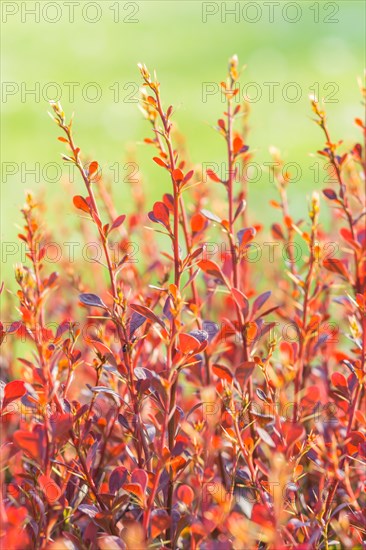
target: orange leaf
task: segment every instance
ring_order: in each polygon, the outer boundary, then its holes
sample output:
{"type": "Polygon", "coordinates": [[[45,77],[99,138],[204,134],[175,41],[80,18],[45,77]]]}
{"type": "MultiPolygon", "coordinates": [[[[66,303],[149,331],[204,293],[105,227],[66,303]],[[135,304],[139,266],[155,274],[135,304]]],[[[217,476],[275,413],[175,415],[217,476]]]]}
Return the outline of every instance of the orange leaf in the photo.
{"type": "Polygon", "coordinates": [[[144,502],[144,493],[141,486],[139,484],[135,483],[127,483],[122,486],[123,489],[128,492],[133,494],[134,495],[142,502],[144,502]]]}
{"type": "Polygon", "coordinates": [[[233,149],[235,154],[236,154],[241,150],[244,145],[244,144],[243,140],[239,137],[236,137],[233,142],[233,149]]]}
{"type": "Polygon", "coordinates": [[[160,166],[166,168],[167,168],[167,165],[166,164],[161,158],[157,157],[153,157],[154,162],[160,166]]]}
{"type": "Polygon", "coordinates": [[[289,216],[284,216],[284,222],[287,228],[291,229],[293,224],[293,221],[291,217],[289,216]]]}
{"type": "Polygon", "coordinates": [[[358,431],[352,431],[349,435],[346,446],[348,454],[353,455],[357,454],[359,450],[359,445],[364,443],[365,439],[365,437],[362,432],[358,431]]]}
{"type": "Polygon", "coordinates": [[[176,456],[171,458],[168,463],[172,469],[175,474],[176,474],[178,470],[182,469],[186,464],[187,462],[184,458],[180,456],[176,456]]]}
{"type": "Polygon", "coordinates": [[[175,169],[172,173],[172,176],[174,180],[178,183],[179,183],[183,180],[184,176],[183,172],[179,169],[175,169]]]}
{"type": "Polygon", "coordinates": [[[99,168],[99,165],[97,161],[92,161],[90,164],[88,169],[89,177],[93,177],[97,172],[99,168]]]}
{"type": "Polygon", "coordinates": [[[90,210],[88,205],[85,199],[81,196],[78,195],[73,197],[73,203],[75,207],[85,212],[90,213],[90,210]]]}
{"type": "Polygon", "coordinates": [[[61,492],[60,488],[52,478],[46,475],[39,475],[38,482],[48,502],[51,504],[55,503],[61,496],[61,492]]]}
{"type": "Polygon", "coordinates": [[[197,233],[203,230],[206,226],[207,222],[204,216],[203,216],[199,213],[197,213],[192,216],[190,221],[191,227],[193,233],[197,233]]]}
{"type": "Polygon", "coordinates": [[[221,270],[219,266],[214,262],[210,260],[200,260],[202,261],[198,262],[198,267],[203,271],[209,275],[213,276],[216,279],[218,279],[227,284],[224,275],[221,270]]]}

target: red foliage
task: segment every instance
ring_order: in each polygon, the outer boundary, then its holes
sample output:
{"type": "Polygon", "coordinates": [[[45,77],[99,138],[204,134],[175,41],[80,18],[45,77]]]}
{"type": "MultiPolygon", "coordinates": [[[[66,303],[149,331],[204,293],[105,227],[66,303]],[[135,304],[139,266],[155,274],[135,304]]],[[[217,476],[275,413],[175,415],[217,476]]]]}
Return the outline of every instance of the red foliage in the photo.
{"type": "MultiPolygon", "coordinates": [[[[30,195],[23,210],[24,232],[18,236],[27,245],[27,263],[16,265],[17,308],[21,318],[0,326],[7,381],[3,386],[2,421],[5,434],[2,471],[3,488],[1,546],[8,549],[128,549],[331,548],[361,548],[365,537],[365,353],[366,349],[365,286],[366,275],[364,185],[365,150],[359,143],[339,154],[340,144],[331,141],[324,113],[315,101],[311,104],[326,143],[319,153],[336,175],[336,187],[322,190],[335,215],[329,235],[321,224],[319,193],[314,193],[309,202],[308,221],[294,219],[286,194],[292,175],[283,173],[281,156],[274,150],[273,173],[280,199],[269,201],[275,210],[275,223],[254,220],[245,179],[236,180],[237,170],[251,159],[246,142],[247,127],[238,133],[233,127],[246,108],[237,104],[238,61],[232,57],[226,82],[221,83],[228,103],[216,129],[225,142],[227,178],[189,166],[173,134],[172,107],[164,111],[158,82],[141,66],[143,83],[142,108],[152,127],[152,137],[143,141],[156,150],[153,157],[167,183],[167,194],[149,206],[139,184],[131,186],[132,214],[119,214],[96,161],[85,164],[61,105],[53,104],[54,119],[64,135],[58,139],[69,149],[64,159],[78,169],[86,197],[75,195],[71,201],[79,212],[81,234],[87,236],[93,226],[102,257],[85,268],[81,262],[59,262],[58,272],[50,272],[45,261],[47,235],[37,213],[38,205],[30,195]],[[287,253],[266,262],[250,260],[258,245],[263,252],[272,233],[272,254],[279,243],[287,253]],[[26,339],[28,355],[17,360],[16,349],[19,339],[26,339]],[[342,242],[340,256],[335,258],[329,244],[342,242]],[[139,243],[140,265],[135,263],[135,242],[139,243]],[[118,247],[111,247],[111,231],[118,247]]],[[[364,131],[364,125],[357,117],[356,125],[364,131]]]]}

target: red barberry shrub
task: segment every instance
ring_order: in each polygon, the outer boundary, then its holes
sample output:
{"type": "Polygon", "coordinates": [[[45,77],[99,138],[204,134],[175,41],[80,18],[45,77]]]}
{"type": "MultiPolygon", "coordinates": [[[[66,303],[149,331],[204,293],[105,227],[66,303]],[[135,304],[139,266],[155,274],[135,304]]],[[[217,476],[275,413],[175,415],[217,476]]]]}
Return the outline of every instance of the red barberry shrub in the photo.
{"type": "MultiPolygon", "coordinates": [[[[205,172],[187,162],[173,124],[174,108],[163,103],[159,83],[142,64],[141,107],[152,129],[145,142],[161,172],[166,191],[158,201],[149,205],[140,184],[133,183],[128,215],[120,209],[95,160],[88,163],[74,137],[73,126],[58,103],[51,106],[66,160],[79,172],[78,192],[63,207],[75,214],[83,240],[92,237],[100,253],[94,263],[60,260],[54,272],[45,261],[48,243],[55,240],[41,223],[43,205],[28,194],[23,210],[24,228],[19,237],[26,245],[27,261],[16,266],[15,277],[18,288],[5,312],[9,321],[1,325],[3,350],[2,423],[3,434],[2,461],[1,547],[7,549],[137,549],[362,548],[365,543],[365,353],[366,349],[365,290],[365,148],[358,143],[350,148],[330,136],[325,112],[318,100],[311,101],[316,122],[324,134],[325,146],[318,152],[332,178],[329,187],[312,193],[302,220],[294,219],[286,192],[292,181],[278,150],[271,148],[273,177],[279,194],[270,201],[275,211],[271,222],[260,217],[260,205],[251,205],[249,188],[241,170],[253,156],[247,143],[246,106],[237,103],[238,60],[232,57],[226,81],[221,84],[228,103],[215,128],[222,139],[227,171],[224,177],[212,170],[205,172]],[[328,201],[331,212],[330,230],[321,220],[320,205],[328,201]],[[25,356],[17,358],[19,340],[25,341],[25,356]],[[138,243],[141,261],[136,263],[134,243],[138,243]],[[267,262],[259,254],[265,249],[271,253],[267,262]]],[[[355,123],[365,132],[364,123],[356,117],[355,123]]]]}

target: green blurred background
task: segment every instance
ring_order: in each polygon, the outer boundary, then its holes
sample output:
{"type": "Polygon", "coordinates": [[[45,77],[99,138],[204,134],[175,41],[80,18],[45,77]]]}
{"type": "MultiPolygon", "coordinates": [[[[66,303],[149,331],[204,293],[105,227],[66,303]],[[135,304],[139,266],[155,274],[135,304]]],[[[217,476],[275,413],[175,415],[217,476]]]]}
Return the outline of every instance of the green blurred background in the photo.
{"type": "MultiPolygon", "coordinates": [[[[286,161],[298,163],[302,169],[302,178],[289,189],[293,210],[298,216],[306,213],[306,194],[315,188],[322,188],[325,174],[320,171],[318,183],[314,181],[314,169],[310,168],[318,158],[309,156],[324,145],[320,130],[312,121],[308,95],[313,91],[327,99],[326,107],[333,139],[343,138],[347,146],[361,139],[352,119],[363,114],[357,78],[363,76],[365,62],[363,53],[365,6],[364,1],[318,2],[243,2],[149,1],[131,2],[74,2],[73,22],[69,22],[72,8],[64,2],[2,2],[2,190],[1,194],[2,240],[14,241],[26,189],[45,190],[49,205],[48,222],[57,233],[60,227],[74,223],[75,212],[71,199],[59,183],[44,180],[54,179],[56,171],[46,163],[60,163],[64,177],[68,174],[59,157],[64,145],[57,141],[58,130],[47,115],[47,99],[59,99],[57,94],[61,89],[61,103],[67,115],[74,112],[77,143],[90,160],[97,160],[107,175],[113,176],[111,165],[119,164],[120,176],[113,186],[119,213],[129,209],[129,187],[123,180],[129,172],[124,166],[128,158],[127,151],[133,150],[144,179],[147,196],[151,203],[170,187],[163,171],[151,161],[152,149],[140,142],[150,134],[150,129],[135,101],[140,79],[136,63],[143,62],[152,70],[157,69],[165,105],[174,104],[176,111],[174,120],[186,138],[185,146],[193,163],[225,162],[225,143],[212,128],[224,109],[221,93],[216,92],[203,101],[202,92],[204,83],[217,83],[225,78],[228,58],[235,52],[247,67],[242,76],[242,86],[253,100],[251,104],[249,144],[259,166],[271,159],[268,150],[272,144],[280,148],[286,161]],[[61,203],[70,215],[60,220],[56,214],[61,203]],[[288,101],[282,95],[287,91],[291,98],[300,91],[299,101],[288,101]],[[73,100],[69,96],[68,82],[76,83],[73,100]],[[269,93],[269,82],[275,83],[273,102],[269,93]],[[101,97],[94,102],[96,88],[90,82],[96,83],[101,97]],[[39,165],[37,176],[26,172],[39,165]],[[298,89],[287,87],[288,82],[295,82],[298,89]],[[36,89],[38,97],[25,92],[36,89]],[[244,88],[247,82],[255,82],[255,86],[244,88]],[[57,83],[59,88],[48,86],[52,82],[57,83]],[[236,10],[236,15],[230,15],[228,10],[236,10]],[[254,102],[256,92],[262,95],[254,102]]],[[[259,181],[250,183],[252,215],[267,224],[269,210],[268,201],[277,194],[264,171],[259,181]]],[[[8,276],[16,259],[15,255],[2,264],[3,277],[8,276]]],[[[83,194],[82,184],[78,181],[76,189],[83,194]]]]}

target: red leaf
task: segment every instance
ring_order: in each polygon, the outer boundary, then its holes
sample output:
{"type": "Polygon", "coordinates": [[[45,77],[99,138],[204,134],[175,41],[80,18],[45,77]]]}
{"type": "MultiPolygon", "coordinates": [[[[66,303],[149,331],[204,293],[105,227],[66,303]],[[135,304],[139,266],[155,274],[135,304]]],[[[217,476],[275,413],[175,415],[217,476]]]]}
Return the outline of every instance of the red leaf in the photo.
{"type": "Polygon", "coordinates": [[[213,170],[209,169],[206,173],[208,177],[212,180],[216,182],[221,182],[221,180],[216,174],[213,170]]]}
{"type": "Polygon", "coordinates": [[[178,168],[174,170],[173,169],[172,175],[173,179],[178,183],[179,183],[184,179],[184,175],[182,171],[178,168]]]}
{"type": "Polygon", "coordinates": [[[171,468],[175,475],[180,469],[184,468],[187,463],[187,461],[181,456],[173,456],[167,463],[171,468]]]}
{"type": "Polygon", "coordinates": [[[112,355],[112,351],[110,350],[108,346],[101,342],[96,340],[90,340],[86,338],[87,343],[95,348],[101,355],[106,356],[112,355]]]}
{"type": "Polygon", "coordinates": [[[85,212],[90,213],[90,209],[86,200],[81,196],[78,195],[73,197],[73,203],[75,207],[85,212]]]}
{"type": "Polygon", "coordinates": [[[164,203],[167,207],[170,213],[174,211],[174,200],[173,196],[169,193],[165,193],[163,196],[163,201],[164,203]]]}
{"type": "Polygon", "coordinates": [[[16,445],[23,451],[28,454],[38,462],[41,462],[43,459],[43,455],[44,441],[43,432],[39,430],[31,432],[24,430],[19,430],[13,433],[13,440],[16,445]]]}
{"type": "Polygon", "coordinates": [[[170,518],[166,510],[162,509],[154,509],[151,515],[151,535],[153,540],[160,535],[164,531],[167,529],[170,523],[170,518]]]}
{"type": "Polygon", "coordinates": [[[364,443],[365,439],[365,437],[362,432],[358,431],[352,431],[349,435],[346,446],[348,454],[353,456],[359,452],[359,445],[364,443]]]}
{"type": "Polygon", "coordinates": [[[328,271],[339,274],[339,275],[347,280],[349,280],[349,274],[345,266],[340,260],[336,259],[326,259],[323,261],[323,265],[328,271]]]}
{"type": "Polygon", "coordinates": [[[233,380],[233,377],[229,368],[223,365],[219,364],[216,364],[212,366],[212,371],[219,377],[217,378],[223,379],[229,382],[230,384],[233,380]]]}
{"type": "Polygon", "coordinates": [[[40,475],[38,479],[38,483],[40,486],[49,504],[55,503],[60,497],[62,493],[60,488],[52,478],[46,475],[40,475]]]}
{"type": "Polygon", "coordinates": [[[247,310],[248,308],[248,300],[244,293],[243,293],[239,290],[235,288],[232,288],[232,294],[234,298],[235,301],[238,305],[241,310],[247,310]]]}
{"type": "Polygon", "coordinates": [[[144,502],[144,498],[145,494],[142,489],[142,488],[139,484],[135,483],[126,483],[128,484],[124,484],[122,488],[126,491],[133,494],[134,495],[142,502],[144,502]]]}
{"type": "Polygon", "coordinates": [[[272,234],[274,237],[275,238],[284,240],[285,238],[281,226],[277,223],[276,223],[271,226],[271,230],[272,234]]]}
{"type": "Polygon", "coordinates": [[[236,368],[235,375],[236,380],[239,382],[241,388],[244,388],[245,385],[249,379],[253,372],[256,365],[256,363],[252,361],[246,361],[241,364],[236,368]]]}
{"type": "Polygon", "coordinates": [[[125,481],[126,481],[128,473],[126,467],[122,466],[117,466],[113,471],[109,479],[109,490],[112,494],[119,490],[125,481]]]}
{"type": "Polygon", "coordinates": [[[145,492],[148,484],[148,476],[145,470],[140,469],[136,469],[132,472],[131,479],[132,483],[136,483],[140,485],[143,492],[145,492]]]}
{"type": "Polygon", "coordinates": [[[181,501],[189,507],[192,503],[194,499],[194,493],[191,487],[187,485],[180,485],[177,490],[177,499],[181,501]]]}
{"type": "Polygon", "coordinates": [[[242,138],[238,137],[236,137],[233,142],[233,150],[236,155],[239,151],[240,151],[244,144],[242,138]]]}
{"type": "Polygon", "coordinates": [[[160,318],[156,316],[154,312],[147,307],[142,305],[136,304],[130,304],[130,308],[154,323],[156,322],[157,323],[165,329],[166,328],[163,322],[160,318]]]}
{"type": "Polygon", "coordinates": [[[162,202],[158,201],[154,204],[153,209],[153,213],[156,219],[160,222],[165,226],[167,227],[169,224],[169,210],[167,206],[162,202]]]}
{"type": "Polygon", "coordinates": [[[185,184],[191,179],[194,174],[194,170],[190,170],[184,177],[183,182],[185,184]]]}
{"type": "Polygon", "coordinates": [[[291,217],[286,215],[285,217],[284,215],[284,222],[287,228],[290,229],[291,229],[293,225],[293,221],[291,217]]]}
{"type": "Polygon", "coordinates": [[[345,392],[347,393],[348,392],[348,388],[347,381],[345,377],[342,373],[338,372],[334,372],[331,376],[331,380],[333,385],[339,390],[343,393],[345,392]]]}
{"type": "Polygon", "coordinates": [[[251,241],[255,237],[256,233],[256,232],[255,228],[251,227],[247,228],[245,228],[238,231],[238,236],[240,247],[243,247],[251,241]]]}
{"type": "Polygon", "coordinates": [[[314,407],[314,405],[318,403],[320,398],[320,390],[318,386],[309,386],[306,390],[306,392],[304,396],[301,400],[301,406],[305,408],[306,407],[314,407]]]}
{"type": "Polygon", "coordinates": [[[4,398],[2,406],[3,409],[10,403],[15,400],[20,398],[26,394],[25,382],[18,380],[7,383],[4,390],[4,398]]]}
{"type": "Polygon", "coordinates": [[[264,504],[255,503],[252,509],[251,520],[257,524],[258,524],[269,529],[273,529],[274,523],[267,509],[264,504]]]}
{"type": "Polygon", "coordinates": [[[353,242],[352,232],[347,228],[343,227],[342,227],[339,232],[343,239],[344,239],[348,242],[353,242]]]}
{"type": "Polygon", "coordinates": [[[89,178],[92,178],[97,172],[99,168],[98,162],[96,161],[92,161],[89,166],[88,169],[89,178]]]}
{"type": "Polygon", "coordinates": [[[360,308],[361,309],[365,308],[366,304],[366,294],[364,295],[357,293],[356,296],[356,301],[358,305],[360,308]]]}
{"type": "Polygon", "coordinates": [[[178,349],[184,354],[193,353],[199,349],[201,345],[201,343],[194,337],[189,334],[184,333],[180,333],[178,337],[178,349]]]}
{"type": "Polygon", "coordinates": [[[72,427],[72,416],[68,413],[61,414],[58,412],[50,417],[52,429],[52,434],[53,440],[60,442],[66,439],[68,439],[70,431],[72,427]]]}
{"type": "Polygon", "coordinates": [[[323,194],[330,200],[335,200],[337,199],[337,195],[335,191],[333,189],[327,188],[325,189],[323,189],[323,194]]]}
{"type": "Polygon", "coordinates": [[[155,163],[162,167],[167,168],[167,166],[165,162],[160,158],[158,157],[154,157],[153,159],[155,163]]]}
{"type": "Polygon", "coordinates": [[[286,441],[287,445],[289,448],[296,442],[302,438],[305,433],[305,430],[303,426],[299,424],[297,424],[287,421],[282,424],[282,432],[286,441]]]}
{"type": "Polygon", "coordinates": [[[127,216],[123,214],[123,215],[118,216],[114,221],[111,227],[111,229],[115,229],[122,225],[126,217],[127,216]]]}
{"type": "Polygon", "coordinates": [[[361,160],[362,156],[362,147],[360,143],[356,143],[351,152],[357,159],[361,160]]]}
{"type": "Polygon", "coordinates": [[[218,125],[221,129],[225,130],[225,121],[223,119],[219,119],[218,121],[218,125]]]}
{"type": "Polygon", "coordinates": [[[199,214],[201,213],[197,213],[192,215],[190,222],[191,226],[191,229],[193,233],[198,233],[203,230],[206,226],[207,222],[203,215],[199,214]]]}
{"type": "Polygon", "coordinates": [[[209,275],[213,276],[216,279],[218,279],[227,284],[224,275],[218,265],[214,262],[210,260],[200,260],[202,261],[198,262],[198,267],[203,271],[209,275]]]}
{"type": "Polygon", "coordinates": [[[252,315],[254,315],[265,303],[269,298],[271,295],[271,291],[267,291],[257,297],[253,304],[252,309],[252,315]]]}

